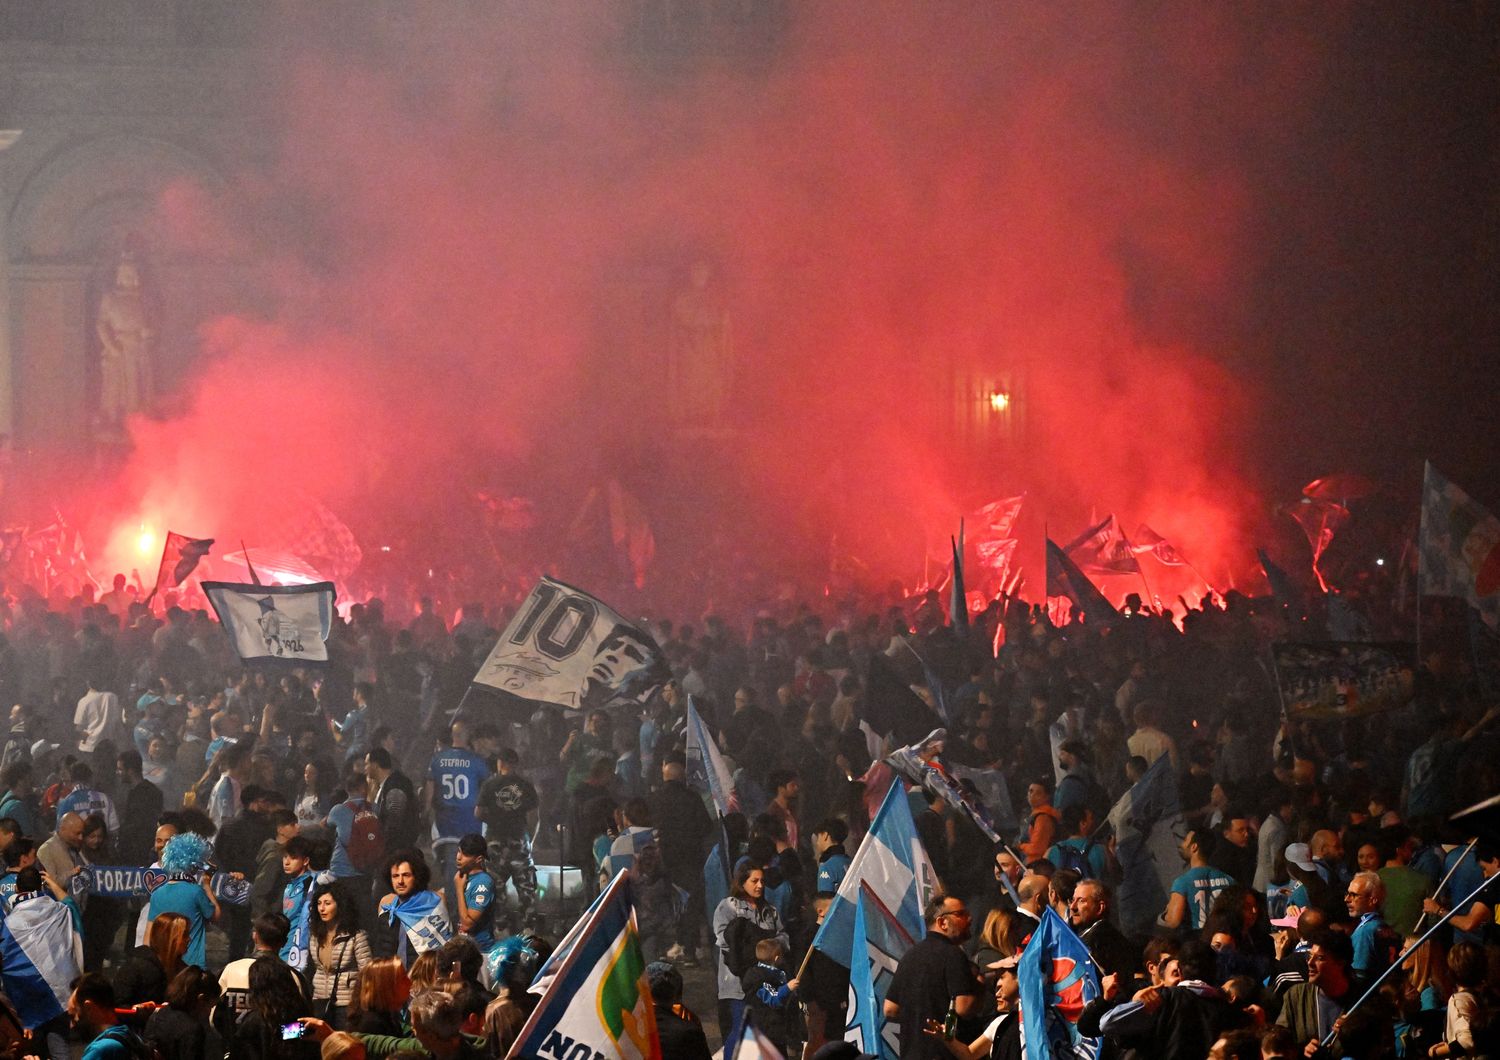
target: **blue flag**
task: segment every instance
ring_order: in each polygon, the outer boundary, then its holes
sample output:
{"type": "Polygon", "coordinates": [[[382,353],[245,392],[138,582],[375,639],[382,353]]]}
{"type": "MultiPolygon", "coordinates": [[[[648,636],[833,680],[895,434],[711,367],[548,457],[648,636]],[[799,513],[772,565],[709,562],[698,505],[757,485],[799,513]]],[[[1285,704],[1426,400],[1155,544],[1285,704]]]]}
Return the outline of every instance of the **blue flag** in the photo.
{"type": "Polygon", "coordinates": [[[861,1053],[889,1060],[896,1060],[900,1055],[899,1026],[886,1024],[884,1004],[897,964],[913,944],[913,938],[888,912],[867,886],[861,886],[856,899],[853,933],[853,959],[850,970],[850,1001],[845,1039],[855,1044],[861,1053]]]}
{"type": "Polygon", "coordinates": [[[689,787],[709,795],[719,815],[725,815],[737,808],[734,804],[734,785],[732,776],[695,705],[693,698],[689,696],[686,711],[686,769],[685,780],[689,787]]]}
{"type": "Polygon", "coordinates": [[[962,556],[963,550],[963,530],[961,521],[960,533],[957,539],[950,538],[953,565],[950,602],[950,624],[957,633],[965,634],[969,631],[968,609],[964,577],[962,556]]]}
{"type": "Polygon", "coordinates": [[[1122,869],[1122,881],[1116,895],[1122,928],[1129,934],[1150,933],[1159,913],[1164,909],[1171,884],[1182,866],[1178,848],[1182,823],[1177,784],[1169,755],[1163,753],[1136,783],[1122,795],[1107,817],[1116,837],[1116,854],[1122,869]]]}
{"type": "Polygon", "coordinates": [[[921,911],[937,886],[929,858],[919,839],[903,784],[898,780],[891,785],[871,827],[852,860],[847,873],[814,938],[813,946],[844,967],[850,967],[854,946],[854,922],[861,885],[865,885],[909,935],[919,938],[926,932],[921,911]]]}
{"type": "Polygon", "coordinates": [[[1075,610],[1084,613],[1089,624],[1106,625],[1120,617],[1118,611],[1061,547],[1048,538],[1046,542],[1047,573],[1046,580],[1046,596],[1051,597],[1066,597],[1071,601],[1075,610]]]}
{"type": "Polygon", "coordinates": [[[1049,906],[1022,953],[1017,969],[1026,1053],[1028,1060],[1092,1060],[1099,1052],[1099,1039],[1082,1037],[1076,1024],[1086,1004],[1100,996],[1099,975],[1086,946],[1059,915],[1049,906]]]}

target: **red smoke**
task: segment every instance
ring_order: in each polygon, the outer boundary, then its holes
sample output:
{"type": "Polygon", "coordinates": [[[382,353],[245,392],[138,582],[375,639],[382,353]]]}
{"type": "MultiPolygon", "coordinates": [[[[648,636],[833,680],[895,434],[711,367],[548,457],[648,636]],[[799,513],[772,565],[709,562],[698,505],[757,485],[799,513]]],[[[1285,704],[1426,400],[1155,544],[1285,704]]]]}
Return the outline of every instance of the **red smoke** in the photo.
{"type": "Polygon", "coordinates": [[[1253,405],[1246,288],[1256,268],[1256,199],[1244,173],[1279,142],[1316,55],[1293,20],[1225,9],[1119,6],[788,4],[784,21],[662,35],[656,25],[599,19],[595,5],[498,6],[479,16],[331,17],[321,6],[271,24],[238,104],[249,132],[227,196],[179,186],[163,198],[164,226],[184,245],[229,247],[258,264],[273,282],[205,331],[203,366],[167,422],[139,426],[123,490],[176,530],[235,538],[305,494],[365,525],[441,523],[482,484],[543,496],[556,525],[603,473],[619,474],[656,515],[663,554],[737,524],[773,559],[800,551],[811,569],[824,563],[831,536],[882,572],[907,573],[922,562],[922,543],[983,501],[1027,490],[1025,562],[1038,589],[1042,524],[1066,541],[1095,509],[1165,533],[1211,578],[1248,559],[1257,475],[1244,424],[1253,405]],[[667,395],[642,383],[660,362],[643,309],[664,305],[700,256],[725,280],[736,335],[735,418],[762,428],[687,475],[666,467],[701,443],[672,441],[663,423],[667,395]],[[1027,432],[984,453],[941,442],[929,411],[950,377],[1016,378],[1016,412],[1027,432]]]}

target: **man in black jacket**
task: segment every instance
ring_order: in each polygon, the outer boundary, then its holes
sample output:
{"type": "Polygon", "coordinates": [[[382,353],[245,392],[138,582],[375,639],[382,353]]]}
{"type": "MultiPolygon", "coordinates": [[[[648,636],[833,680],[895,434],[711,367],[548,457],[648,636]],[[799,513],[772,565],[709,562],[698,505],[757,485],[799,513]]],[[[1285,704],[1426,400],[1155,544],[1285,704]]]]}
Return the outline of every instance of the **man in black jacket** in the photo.
{"type": "MultiPolygon", "coordinates": [[[[242,812],[225,823],[215,839],[214,853],[221,871],[242,873],[246,879],[253,880],[256,874],[258,855],[264,842],[275,837],[275,827],[269,816],[271,809],[284,805],[285,799],[276,791],[248,784],[241,792],[242,812]]],[[[251,918],[248,906],[225,904],[223,926],[228,937],[228,960],[233,961],[243,957],[250,942],[251,918]]]]}
{"type": "Polygon", "coordinates": [[[419,829],[418,818],[418,807],[414,788],[409,778],[395,769],[390,752],[386,748],[377,746],[368,751],[365,760],[365,772],[368,788],[368,797],[381,821],[388,851],[416,844],[419,829]]]}
{"type": "Polygon", "coordinates": [[[1208,944],[1196,939],[1184,943],[1178,958],[1183,979],[1177,986],[1152,986],[1138,992],[1130,1001],[1114,1006],[1100,1018],[1099,1027],[1107,1038],[1134,1043],[1140,1054],[1158,1060],[1201,1060],[1224,1031],[1240,1026],[1245,1018],[1211,982],[1215,972],[1215,954],[1208,944]]]}
{"type": "Polygon", "coordinates": [[[1069,919],[1074,930],[1088,947],[1095,961],[1105,974],[1120,974],[1128,981],[1138,973],[1140,952],[1107,918],[1110,904],[1110,895],[1107,886],[1099,880],[1083,879],[1075,887],[1069,908],[1069,919]]]}
{"type": "Polygon", "coordinates": [[[688,893],[688,903],[678,922],[678,935],[668,957],[686,964],[696,963],[696,949],[701,927],[705,921],[703,867],[708,837],[714,828],[700,795],[690,789],[684,780],[686,759],[681,751],[672,750],[665,753],[661,766],[662,784],[650,800],[651,816],[657,827],[659,847],[664,868],[671,882],[688,893]]]}

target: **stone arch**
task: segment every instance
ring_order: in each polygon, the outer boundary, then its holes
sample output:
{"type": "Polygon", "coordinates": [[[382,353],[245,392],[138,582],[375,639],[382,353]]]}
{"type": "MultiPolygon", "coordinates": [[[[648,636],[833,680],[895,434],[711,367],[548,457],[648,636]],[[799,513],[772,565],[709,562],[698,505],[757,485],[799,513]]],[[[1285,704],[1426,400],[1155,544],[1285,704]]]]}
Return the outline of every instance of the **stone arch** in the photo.
{"type": "Polygon", "coordinates": [[[160,193],[174,182],[188,178],[215,195],[223,192],[226,183],[217,166],[202,153],[162,137],[115,133],[61,144],[24,179],[17,192],[8,223],[12,260],[42,263],[89,262],[117,243],[123,232],[147,226],[160,193]]]}

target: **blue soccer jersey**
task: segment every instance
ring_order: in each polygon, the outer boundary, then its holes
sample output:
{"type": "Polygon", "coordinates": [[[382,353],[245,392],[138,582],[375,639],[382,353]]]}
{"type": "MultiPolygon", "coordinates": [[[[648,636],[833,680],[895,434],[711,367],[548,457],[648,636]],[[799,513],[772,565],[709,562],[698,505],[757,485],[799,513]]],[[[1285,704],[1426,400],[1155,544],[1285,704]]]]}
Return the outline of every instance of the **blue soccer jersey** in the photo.
{"type": "Polygon", "coordinates": [[[470,751],[448,747],[435,755],[429,768],[429,779],[434,786],[433,808],[436,838],[456,839],[468,834],[482,832],[476,810],[480,786],[490,773],[484,759],[470,751]]]}
{"type": "Polygon", "coordinates": [[[482,950],[494,941],[493,934],[494,905],[496,889],[494,879],[488,872],[481,870],[469,874],[464,885],[464,900],[471,912],[479,912],[483,914],[468,934],[482,950]]]}

